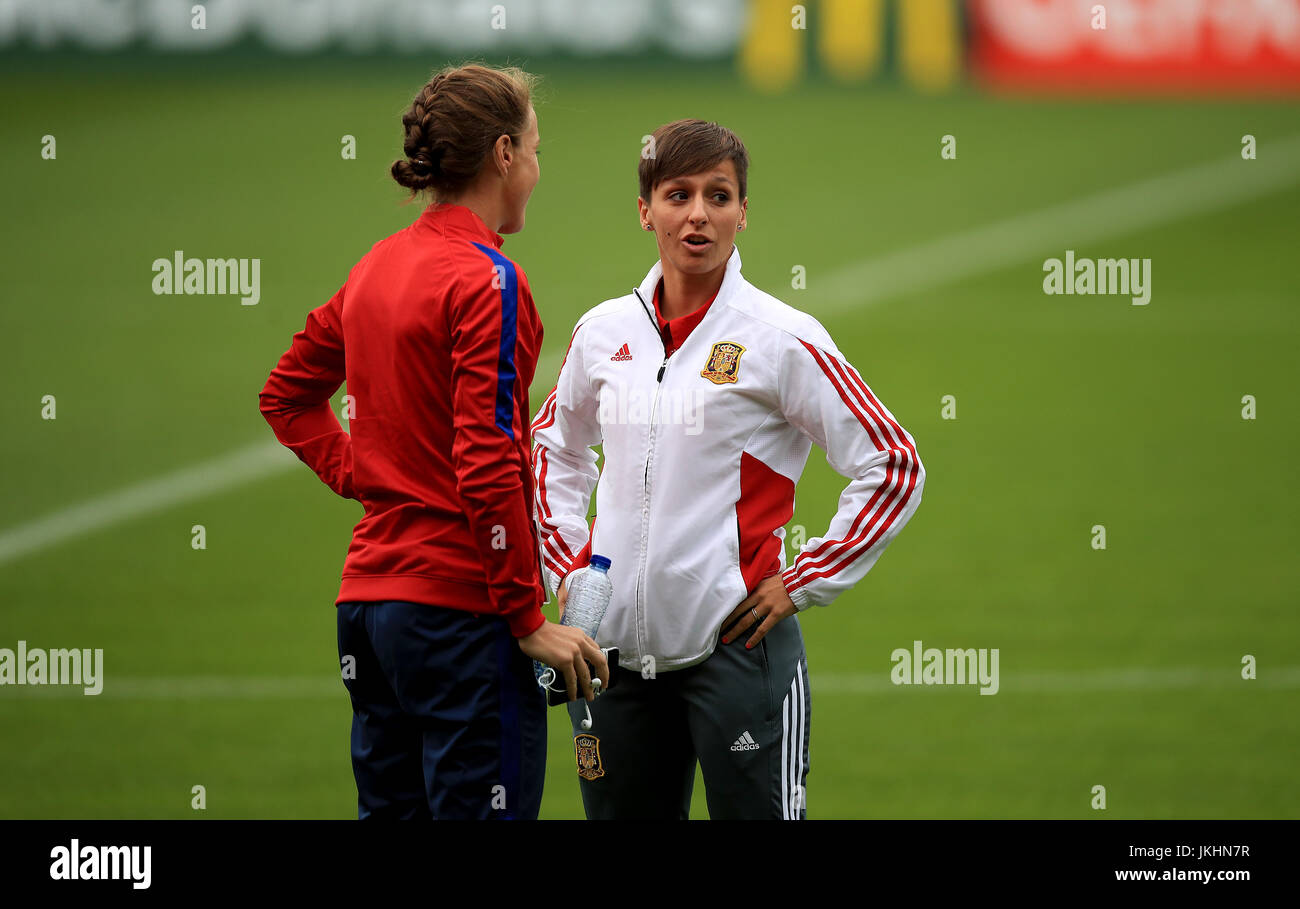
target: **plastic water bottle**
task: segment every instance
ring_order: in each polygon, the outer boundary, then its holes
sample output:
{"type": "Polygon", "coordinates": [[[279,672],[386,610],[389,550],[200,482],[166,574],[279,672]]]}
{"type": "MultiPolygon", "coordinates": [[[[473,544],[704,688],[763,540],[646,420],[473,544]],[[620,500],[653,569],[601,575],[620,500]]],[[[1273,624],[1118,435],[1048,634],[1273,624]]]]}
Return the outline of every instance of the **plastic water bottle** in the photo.
{"type": "MultiPolygon", "coordinates": [[[[586,570],[576,570],[567,577],[568,585],[564,611],[560,624],[578,628],[594,640],[612,595],[613,589],[608,573],[612,563],[609,558],[592,554],[586,570]]],[[[547,689],[561,677],[553,668],[535,660],[535,672],[539,685],[547,689]]]]}
{"type": "Polygon", "coordinates": [[[594,640],[612,595],[612,583],[607,573],[612,564],[610,558],[592,554],[587,571],[573,573],[570,578],[562,624],[579,628],[594,640]]]}

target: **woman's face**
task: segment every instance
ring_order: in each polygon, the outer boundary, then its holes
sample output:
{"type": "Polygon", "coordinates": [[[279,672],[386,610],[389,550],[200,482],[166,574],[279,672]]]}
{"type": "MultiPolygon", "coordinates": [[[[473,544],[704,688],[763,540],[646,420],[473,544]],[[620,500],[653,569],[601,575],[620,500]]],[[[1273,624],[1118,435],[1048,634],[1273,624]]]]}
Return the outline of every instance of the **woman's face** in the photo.
{"type": "Polygon", "coordinates": [[[747,199],[741,199],[734,163],[727,159],[708,170],[663,181],[654,188],[651,201],[637,199],[642,225],[654,230],[663,267],[687,274],[705,274],[725,265],[734,246],[735,234],[745,226],[747,199]]]}
{"type": "Polygon", "coordinates": [[[535,109],[530,107],[529,123],[517,142],[510,144],[511,160],[504,187],[507,217],[499,232],[503,234],[515,233],[523,229],[525,221],[525,211],[528,200],[539,179],[540,173],[537,153],[540,139],[535,109]]]}

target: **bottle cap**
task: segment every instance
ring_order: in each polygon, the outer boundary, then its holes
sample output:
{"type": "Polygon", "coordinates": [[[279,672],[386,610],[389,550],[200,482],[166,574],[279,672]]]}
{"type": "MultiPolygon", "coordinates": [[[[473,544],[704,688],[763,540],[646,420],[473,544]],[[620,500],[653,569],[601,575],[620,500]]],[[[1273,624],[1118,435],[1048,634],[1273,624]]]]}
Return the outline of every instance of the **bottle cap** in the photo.
{"type": "Polygon", "coordinates": [[[590,566],[601,571],[608,571],[612,563],[608,557],[593,554],[590,559],[590,566]]]}

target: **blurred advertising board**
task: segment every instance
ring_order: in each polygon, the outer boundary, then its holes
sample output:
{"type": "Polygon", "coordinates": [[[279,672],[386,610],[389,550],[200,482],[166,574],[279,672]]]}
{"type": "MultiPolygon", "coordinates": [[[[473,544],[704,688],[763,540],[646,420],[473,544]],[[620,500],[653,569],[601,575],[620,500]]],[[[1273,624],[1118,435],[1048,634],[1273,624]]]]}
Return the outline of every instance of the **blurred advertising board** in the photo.
{"type": "Polygon", "coordinates": [[[970,0],[967,9],[971,40],[971,67],[982,84],[1001,89],[1082,92],[1293,93],[1300,92],[1300,0],[1047,0],[970,0]]]}

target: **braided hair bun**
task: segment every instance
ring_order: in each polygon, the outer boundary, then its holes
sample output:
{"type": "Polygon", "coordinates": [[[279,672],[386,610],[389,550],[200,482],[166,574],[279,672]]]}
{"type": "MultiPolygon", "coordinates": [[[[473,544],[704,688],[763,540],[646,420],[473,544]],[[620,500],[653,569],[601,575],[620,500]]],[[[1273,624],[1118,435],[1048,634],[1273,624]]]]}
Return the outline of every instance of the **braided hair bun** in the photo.
{"type": "Polygon", "coordinates": [[[515,67],[499,69],[474,63],[441,70],[420,90],[402,117],[404,158],[395,160],[390,168],[394,180],[414,194],[427,190],[439,198],[457,195],[475,178],[497,139],[504,134],[516,140],[527,127],[535,77],[515,67]]]}

